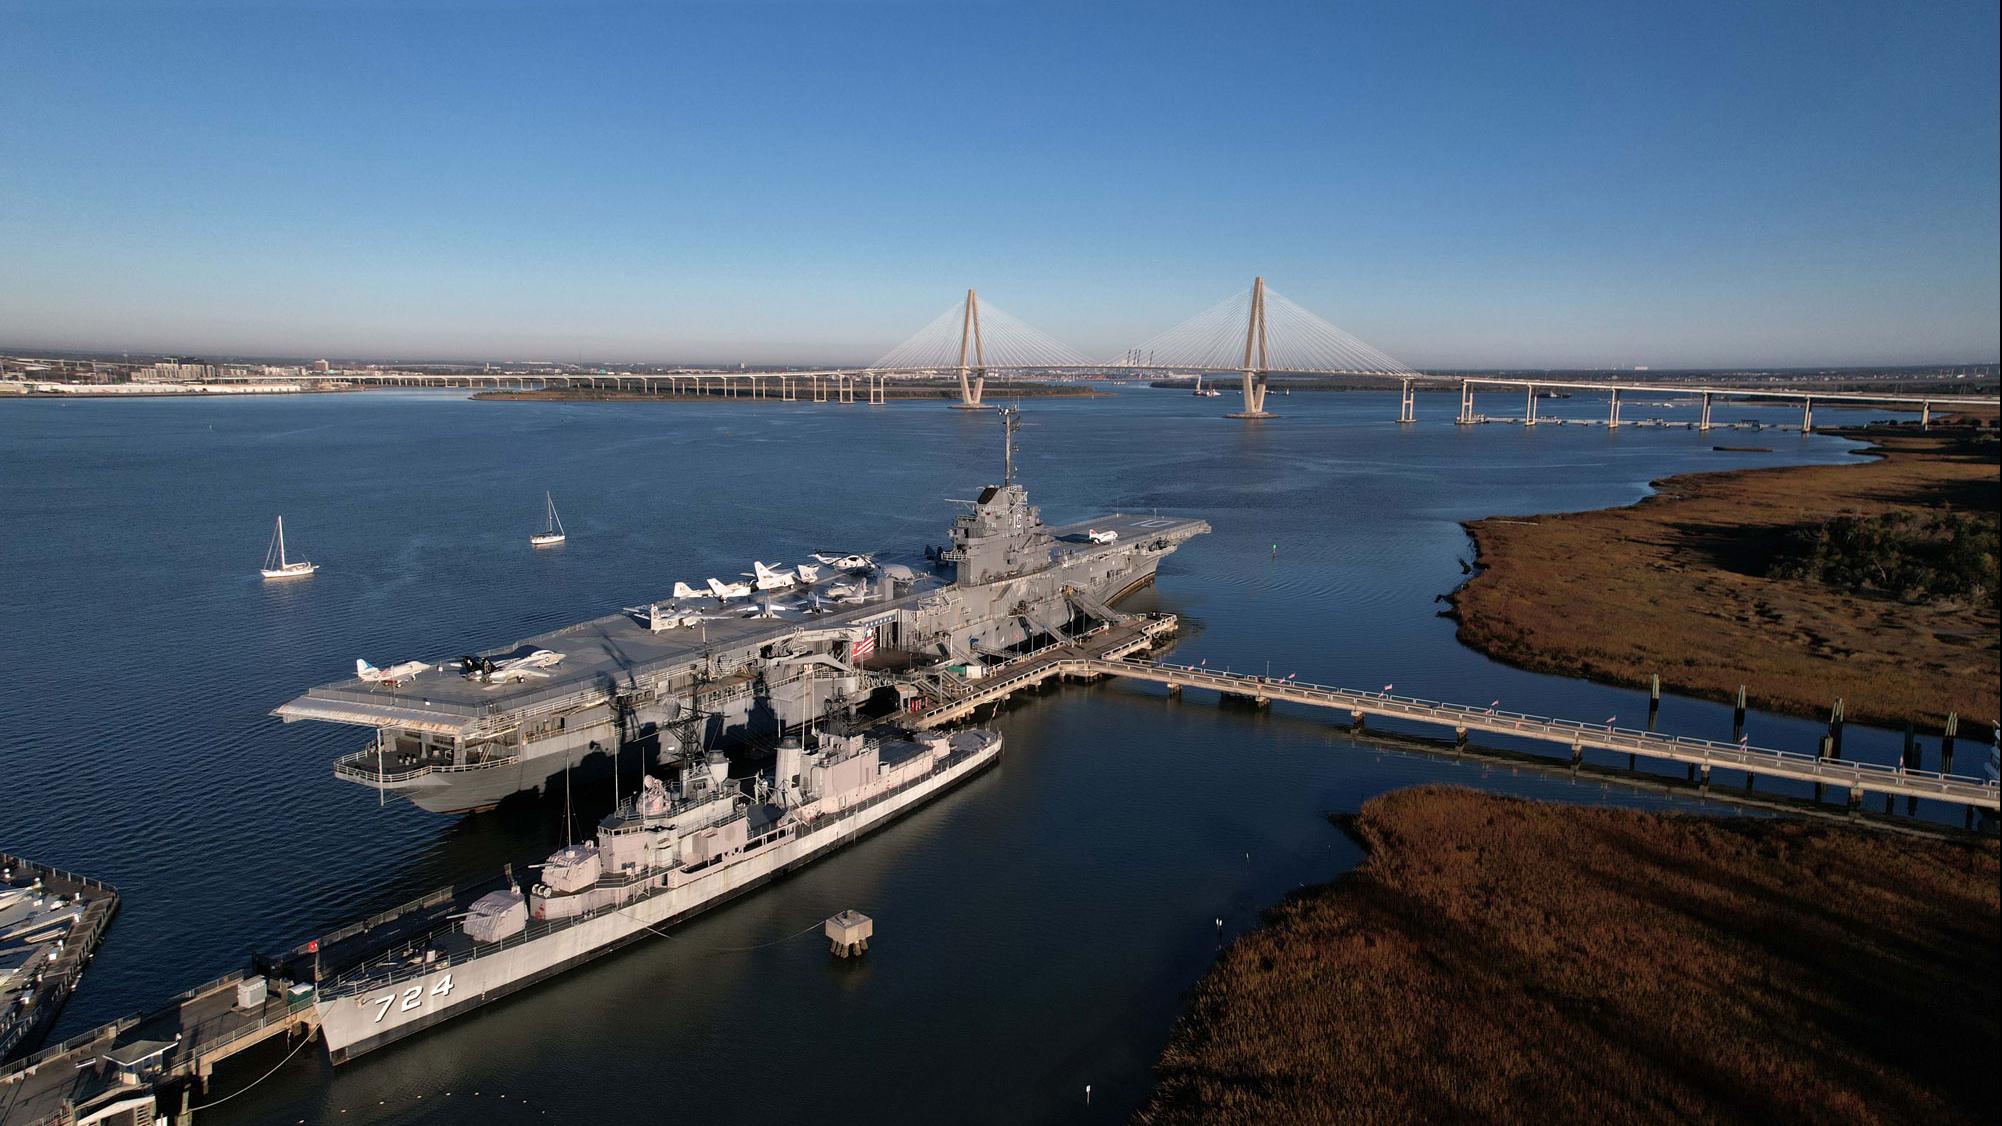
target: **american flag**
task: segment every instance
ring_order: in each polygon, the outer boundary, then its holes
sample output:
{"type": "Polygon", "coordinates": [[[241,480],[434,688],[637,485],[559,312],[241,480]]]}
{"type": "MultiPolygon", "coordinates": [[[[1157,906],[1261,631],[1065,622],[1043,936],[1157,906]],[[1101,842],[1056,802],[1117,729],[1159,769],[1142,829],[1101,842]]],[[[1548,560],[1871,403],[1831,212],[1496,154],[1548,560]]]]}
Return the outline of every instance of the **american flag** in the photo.
{"type": "Polygon", "coordinates": [[[870,630],[866,632],[859,638],[851,642],[849,655],[851,662],[858,662],[867,658],[875,652],[876,646],[876,637],[874,631],[870,630]]]}

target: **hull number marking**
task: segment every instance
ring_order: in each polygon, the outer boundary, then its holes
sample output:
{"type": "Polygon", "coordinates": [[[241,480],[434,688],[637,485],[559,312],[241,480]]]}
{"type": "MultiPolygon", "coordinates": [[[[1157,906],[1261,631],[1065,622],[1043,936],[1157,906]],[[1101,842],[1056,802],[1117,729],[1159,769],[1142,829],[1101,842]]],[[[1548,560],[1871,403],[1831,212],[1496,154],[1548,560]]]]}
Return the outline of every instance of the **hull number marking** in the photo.
{"type": "MultiPolygon", "coordinates": [[[[411,1011],[421,1006],[425,998],[422,983],[408,987],[403,991],[400,998],[394,993],[370,999],[369,1003],[379,1006],[373,1022],[380,1023],[393,1004],[399,1011],[411,1011]]],[[[448,997],[453,988],[452,977],[448,972],[430,990],[431,996],[448,997]]]]}

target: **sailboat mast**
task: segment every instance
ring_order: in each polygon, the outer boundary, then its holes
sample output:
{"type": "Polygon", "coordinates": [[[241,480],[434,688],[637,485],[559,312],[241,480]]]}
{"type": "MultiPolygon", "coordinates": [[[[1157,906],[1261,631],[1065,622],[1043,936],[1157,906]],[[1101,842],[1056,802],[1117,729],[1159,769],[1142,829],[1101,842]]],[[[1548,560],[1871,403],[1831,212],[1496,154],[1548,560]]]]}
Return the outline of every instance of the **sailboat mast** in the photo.
{"type": "Polygon", "coordinates": [[[276,533],[280,570],[287,566],[282,519],[282,515],[276,519],[276,533]]]}

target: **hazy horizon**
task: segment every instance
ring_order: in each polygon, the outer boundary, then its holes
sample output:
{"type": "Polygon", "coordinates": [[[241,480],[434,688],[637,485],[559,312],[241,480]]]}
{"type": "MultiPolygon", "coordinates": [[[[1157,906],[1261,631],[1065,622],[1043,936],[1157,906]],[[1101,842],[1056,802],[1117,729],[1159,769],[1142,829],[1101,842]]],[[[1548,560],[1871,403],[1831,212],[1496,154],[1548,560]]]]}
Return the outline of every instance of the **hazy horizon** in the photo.
{"type": "Polygon", "coordinates": [[[2002,101],[1994,3],[1755,5],[1709,10],[1441,3],[1389,9],[1316,5],[674,4],[334,3],[0,2],[0,247],[0,338],[43,349],[458,359],[493,356],[659,363],[869,363],[978,286],[984,298],[1089,356],[1113,356],[1244,288],[1256,273],[1303,306],[1415,368],[1795,367],[1989,363],[2002,352],[2002,101]]]}

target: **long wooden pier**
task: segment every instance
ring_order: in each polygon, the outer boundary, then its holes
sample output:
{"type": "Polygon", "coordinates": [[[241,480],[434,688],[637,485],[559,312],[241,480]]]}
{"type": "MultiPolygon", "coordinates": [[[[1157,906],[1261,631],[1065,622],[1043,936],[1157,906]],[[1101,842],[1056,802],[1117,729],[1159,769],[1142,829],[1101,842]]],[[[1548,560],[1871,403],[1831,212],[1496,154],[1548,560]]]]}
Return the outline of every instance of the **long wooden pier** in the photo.
{"type": "Polygon", "coordinates": [[[1810,783],[1848,791],[1853,804],[1868,794],[1930,799],[1997,811],[2002,792],[1995,781],[1696,738],[1311,683],[1134,659],[1111,660],[1083,658],[1064,670],[1074,675],[1117,676],[1163,684],[1173,688],[1206,688],[1261,704],[1280,701],[1347,711],[1353,724],[1371,715],[1451,728],[1462,742],[1473,732],[1555,743],[1568,749],[1575,764],[1589,748],[1693,766],[1706,778],[1715,767],[1754,775],[1810,783]]]}
{"type": "Polygon", "coordinates": [[[1134,658],[1177,628],[1172,615],[1160,615],[1109,625],[1088,638],[1052,646],[1027,654],[960,688],[958,694],[905,718],[920,729],[963,720],[1019,691],[1054,679],[1121,677],[1166,685],[1172,691],[1201,688],[1264,705],[1277,701],[1347,712],[1351,726],[1360,728],[1368,716],[1448,728],[1462,745],[1473,733],[1529,740],[1565,748],[1576,765],[1587,750],[1615,752],[1690,767],[1706,784],[1713,769],[1735,770],[1747,775],[1806,783],[1847,793],[1854,807],[1868,794],[1927,799],[1995,812],[2002,803],[2002,791],[1994,781],[1726,742],[1306,682],[1134,658]]]}

